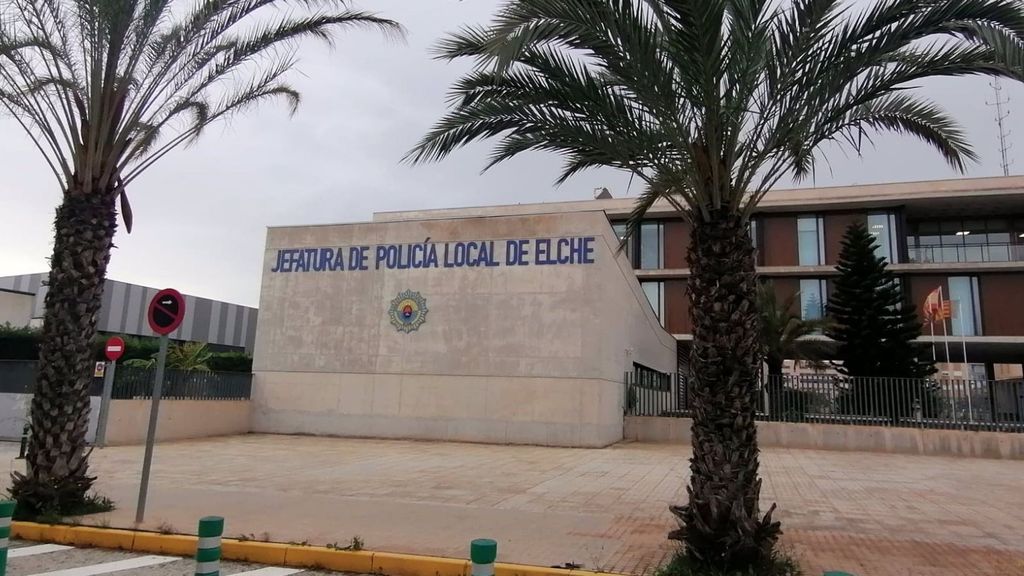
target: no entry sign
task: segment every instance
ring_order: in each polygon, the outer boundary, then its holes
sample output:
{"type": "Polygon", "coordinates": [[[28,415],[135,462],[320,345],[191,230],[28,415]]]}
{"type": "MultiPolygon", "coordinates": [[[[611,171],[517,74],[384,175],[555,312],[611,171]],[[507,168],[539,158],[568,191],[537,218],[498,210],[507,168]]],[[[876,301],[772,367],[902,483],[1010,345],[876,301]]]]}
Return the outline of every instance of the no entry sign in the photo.
{"type": "Polygon", "coordinates": [[[108,339],[105,346],[105,354],[107,359],[112,362],[116,362],[124,353],[125,349],[125,344],[122,338],[115,336],[108,339]]]}
{"type": "Polygon", "coordinates": [[[148,321],[151,328],[156,334],[166,335],[175,330],[181,323],[185,313],[185,304],[184,299],[180,293],[173,289],[164,289],[157,293],[149,304],[148,313],[148,321]]]}

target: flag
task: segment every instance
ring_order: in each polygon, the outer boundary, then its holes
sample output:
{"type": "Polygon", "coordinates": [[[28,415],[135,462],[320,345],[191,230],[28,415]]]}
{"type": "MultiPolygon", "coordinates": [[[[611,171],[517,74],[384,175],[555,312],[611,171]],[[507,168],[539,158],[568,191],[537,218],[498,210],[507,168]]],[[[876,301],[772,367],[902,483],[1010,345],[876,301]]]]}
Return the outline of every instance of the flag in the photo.
{"type": "Polygon", "coordinates": [[[926,320],[932,322],[951,318],[951,302],[942,298],[941,288],[939,287],[930,292],[926,298],[923,307],[923,313],[926,320]]]}
{"type": "Polygon", "coordinates": [[[926,298],[922,308],[924,318],[930,322],[933,322],[938,319],[937,316],[941,312],[942,306],[942,301],[940,288],[937,287],[930,292],[926,298]]]}

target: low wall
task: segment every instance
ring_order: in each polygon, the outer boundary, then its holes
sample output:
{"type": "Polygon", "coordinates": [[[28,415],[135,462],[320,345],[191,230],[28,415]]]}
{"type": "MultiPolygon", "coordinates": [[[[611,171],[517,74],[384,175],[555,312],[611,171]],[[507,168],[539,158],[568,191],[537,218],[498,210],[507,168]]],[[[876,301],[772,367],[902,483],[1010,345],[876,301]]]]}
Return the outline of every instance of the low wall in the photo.
{"type": "Polygon", "coordinates": [[[265,433],[477,442],[500,444],[526,444],[572,447],[604,447],[622,440],[623,387],[620,382],[593,379],[366,374],[255,372],[252,393],[252,431],[265,433]]]}
{"type": "MultiPolygon", "coordinates": [[[[16,393],[0,393],[0,440],[16,441],[21,439],[23,429],[32,399],[32,394],[16,393]]],[[[86,441],[91,443],[95,437],[97,425],[100,400],[99,396],[90,396],[90,413],[86,441]]]]}
{"type": "MultiPolygon", "coordinates": [[[[161,400],[156,440],[162,441],[249,433],[250,405],[249,400],[161,400]]],[[[145,443],[151,404],[151,399],[134,400],[113,400],[107,425],[106,445],[132,445],[145,443]]]]}
{"type": "MultiPolygon", "coordinates": [[[[772,447],[848,451],[861,451],[943,456],[1007,459],[1024,459],[1024,434],[993,432],[983,432],[821,424],[758,422],[758,439],[760,447],[772,447]]],[[[690,443],[690,418],[626,416],[624,435],[627,440],[662,443],[690,443]]]]}

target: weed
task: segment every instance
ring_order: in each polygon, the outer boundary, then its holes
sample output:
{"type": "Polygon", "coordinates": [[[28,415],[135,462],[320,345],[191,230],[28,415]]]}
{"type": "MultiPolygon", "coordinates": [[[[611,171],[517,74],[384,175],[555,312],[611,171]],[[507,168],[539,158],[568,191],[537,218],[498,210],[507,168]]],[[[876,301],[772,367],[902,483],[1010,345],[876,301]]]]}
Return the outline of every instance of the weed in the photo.
{"type": "Polygon", "coordinates": [[[350,544],[348,547],[349,550],[354,551],[360,551],[364,549],[364,542],[361,537],[357,535],[352,537],[350,544]]]}
{"type": "Polygon", "coordinates": [[[95,526],[101,528],[111,528],[111,521],[107,516],[98,520],[94,524],[95,526]]]}
{"type": "Polygon", "coordinates": [[[157,531],[161,534],[173,534],[177,532],[174,526],[167,522],[161,522],[157,527],[157,531]]]}
{"type": "Polygon", "coordinates": [[[337,541],[326,545],[328,549],[347,551],[360,551],[364,549],[364,541],[358,536],[353,536],[349,544],[345,546],[341,546],[337,541]]]}
{"type": "Polygon", "coordinates": [[[249,541],[254,539],[251,534],[245,534],[243,533],[236,536],[235,539],[239,541],[244,542],[249,541]]]}
{"type": "Polygon", "coordinates": [[[269,542],[270,540],[270,536],[269,532],[262,532],[260,536],[260,540],[263,542],[269,542]]]}

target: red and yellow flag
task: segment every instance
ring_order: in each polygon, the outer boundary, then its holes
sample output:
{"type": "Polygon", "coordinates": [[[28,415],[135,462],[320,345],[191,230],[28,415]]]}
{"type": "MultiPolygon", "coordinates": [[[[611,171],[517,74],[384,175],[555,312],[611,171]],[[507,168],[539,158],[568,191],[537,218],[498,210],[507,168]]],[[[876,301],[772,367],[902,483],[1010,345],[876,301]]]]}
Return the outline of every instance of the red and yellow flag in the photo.
{"type": "Polygon", "coordinates": [[[951,318],[951,302],[942,298],[942,294],[941,287],[937,287],[927,295],[923,308],[923,313],[926,320],[932,322],[951,318]]]}

